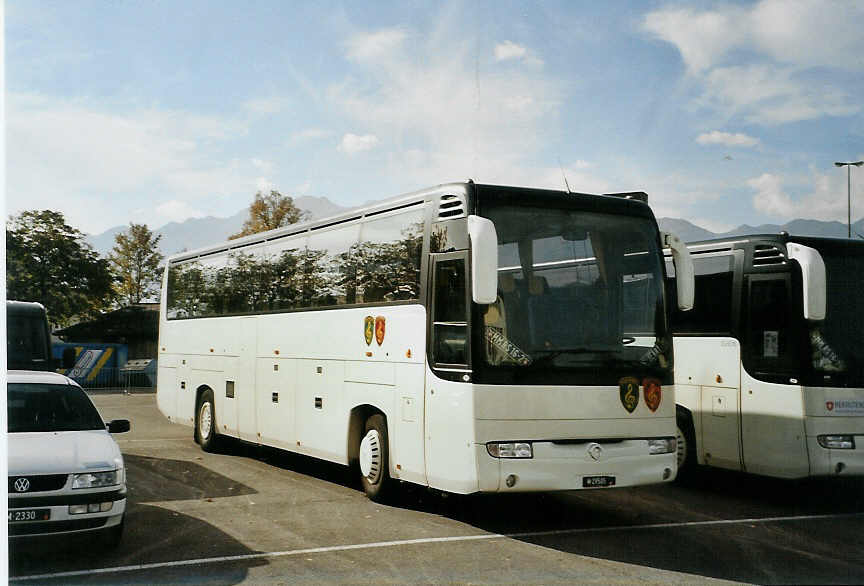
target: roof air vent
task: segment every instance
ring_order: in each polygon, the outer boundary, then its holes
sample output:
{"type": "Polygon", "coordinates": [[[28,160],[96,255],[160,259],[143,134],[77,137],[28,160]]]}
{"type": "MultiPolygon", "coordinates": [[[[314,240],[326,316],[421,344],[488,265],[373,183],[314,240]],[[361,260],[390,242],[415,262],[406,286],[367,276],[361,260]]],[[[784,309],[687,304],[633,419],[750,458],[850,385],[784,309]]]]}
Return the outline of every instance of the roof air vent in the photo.
{"type": "Polygon", "coordinates": [[[764,245],[756,245],[753,254],[753,263],[754,267],[763,266],[781,266],[786,264],[786,257],[780,248],[774,245],[762,244],[764,245]]]}
{"type": "Polygon", "coordinates": [[[438,220],[448,220],[466,216],[464,195],[448,194],[441,196],[439,204],[438,220]]]}

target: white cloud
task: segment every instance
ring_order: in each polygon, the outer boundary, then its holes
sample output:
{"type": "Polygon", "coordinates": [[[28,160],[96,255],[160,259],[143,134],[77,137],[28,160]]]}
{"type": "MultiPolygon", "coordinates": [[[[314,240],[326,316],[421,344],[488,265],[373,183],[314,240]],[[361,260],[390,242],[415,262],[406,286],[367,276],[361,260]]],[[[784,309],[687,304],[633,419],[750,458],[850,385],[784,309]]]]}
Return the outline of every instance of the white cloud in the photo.
{"type": "Polygon", "coordinates": [[[828,85],[821,87],[819,92],[815,92],[802,80],[796,77],[796,72],[790,68],[778,68],[765,65],[742,66],[715,68],[704,79],[705,92],[702,97],[702,102],[731,116],[740,114],[748,121],[765,125],[777,124],[817,118],[825,115],[836,116],[851,115],[861,110],[861,106],[857,104],[845,93],[828,85]]]}
{"type": "MultiPolygon", "coordinates": [[[[212,147],[245,135],[247,126],[234,120],[196,115],[187,112],[150,109],[111,110],[87,100],[64,100],[14,92],[7,95],[7,208],[10,213],[36,208],[61,210],[70,223],[86,232],[95,233],[114,225],[128,223],[131,210],[141,207],[142,202],[164,199],[189,202],[192,209],[206,205],[208,214],[221,201],[234,195],[249,193],[254,183],[254,169],[250,164],[223,160],[212,147]]],[[[152,224],[162,218],[151,205],[142,220],[152,224]]]]}
{"type": "Polygon", "coordinates": [[[695,73],[721,64],[736,49],[757,51],[775,61],[801,67],[827,67],[860,70],[864,69],[864,60],[842,57],[860,55],[864,49],[864,37],[859,29],[864,16],[864,4],[842,0],[762,0],[751,7],[746,8],[723,3],[714,9],[699,11],[689,8],[674,7],[661,9],[648,14],[643,21],[643,28],[655,36],[676,46],[689,69],[695,73]]]}
{"type": "Polygon", "coordinates": [[[471,177],[479,181],[509,182],[541,176],[545,170],[525,166],[525,161],[546,148],[549,133],[558,132],[556,114],[567,93],[561,80],[543,75],[541,68],[518,68],[503,74],[497,72],[477,74],[476,54],[473,44],[447,28],[445,21],[432,35],[422,35],[404,31],[413,41],[410,52],[381,53],[364,61],[361,69],[328,89],[327,98],[352,121],[374,131],[374,136],[394,150],[387,155],[387,172],[393,181],[400,182],[408,189],[421,185],[471,177]]]}
{"type": "Polygon", "coordinates": [[[349,155],[353,155],[360,152],[367,151],[373,148],[378,144],[379,140],[377,136],[370,134],[362,135],[358,135],[351,133],[346,133],[337,148],[340,151],[349,155]]]}
{"type": "Polygon", "coordinates": [[[198,217],[202,217],[206,215],[186,202],[177,200],[171,200],[161,204],[156,207],[157,214],[168,221],[180,222],[189,218],[198,217]]]}
{"type": "Polygon", "coordinates": [[[520,59],[525,57],[528,52],[526,48],[511,41],[508,40],[498,44],[494,47],[494,52],[496,60],[501,61],[512,59],[520,59]]]}
{"type": "Polygon", "coordinates": [[[346,43],[347,51],[347,55],[350,59],[358,61],[364,61],[373,60],[389,54],[400,47],[404,41],[407,35],[405,31],[401,29],[396,28],[392,29],[386,29],[370,33],[357,34],[349,39],[346,43]]]}
{"type": "Polygon", "coordinates": [[[689,70],[696,72],[701,71],[711,66],[732,47],[742,42],[746,37],[740,23],[746,11],[735,7],[727,7],[722,11],[708,11],[699,13],[689,8],[678,8],[664,9],[647,14],[642,27],[659,38],[676,46],[689,70]]]}
{"type": "Polygon", "coordinates": [[[749,7],[722,4],[713,9],[703,10],[674,6],[649,13],[642,22],[643,31],[676,47],[690,74],[703,84],[704,92],[699,101],[701,105],[716,109],[729,117],[740,116],[752,123],[771,125],[830,116],[846,116],[862,111],[857,101],[839,89],[838,73],[844,71],[864,71],[864,60],[855,57],[864,53],[864,36],[860,31],[860,22],[864,21],[864,4],[839,0],[762,0],[749,7]]]}
{"type": "Polygon", "coordinates": [[[729,133],[716,130],[708,133],[702,133],[697,137],[696,142],[703,145],[707,145],[718,144],[733,147],[754,147],[760,144],[760,140],[742,133],[729,133]]]}
{"type": "MultiPolygon", "coordinates": [[[[799,194],[793,197],[784,185],[791,181],[776,174],[766,173],[747,181],[747,185],[754,191],[753,206],[757,211],[784,221],[800,218],[805,218],[829,221],[846,221],[847,213],[846,180],[845,174],[827,174],[811,171],[809,176],[802,178],[792,178],[791,182],[799,194]]],[[[856,212],[854,202],[857,198],[860,202],[860,188],[855,188],[852,193],[853,205],[853,216],[860,217],[864,215],[860,209],[856,212]]]]}

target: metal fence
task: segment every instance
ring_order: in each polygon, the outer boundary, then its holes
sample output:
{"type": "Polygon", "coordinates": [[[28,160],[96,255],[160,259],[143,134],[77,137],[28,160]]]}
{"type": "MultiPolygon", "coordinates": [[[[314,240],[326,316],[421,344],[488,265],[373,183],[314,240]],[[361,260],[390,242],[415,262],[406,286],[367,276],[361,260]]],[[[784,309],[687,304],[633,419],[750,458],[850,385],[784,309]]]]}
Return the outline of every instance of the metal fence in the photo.
{"type": "Polygon", "coordinates": [[[121,368],[111,367],[104,367],[95,373],[89,373],[84,376],[77,377],[72,373],[65,373],[87,391],[102,391],[151,392],[155,389],[155,376],[150,376],[141,372],[123,372],[121,368]]]}

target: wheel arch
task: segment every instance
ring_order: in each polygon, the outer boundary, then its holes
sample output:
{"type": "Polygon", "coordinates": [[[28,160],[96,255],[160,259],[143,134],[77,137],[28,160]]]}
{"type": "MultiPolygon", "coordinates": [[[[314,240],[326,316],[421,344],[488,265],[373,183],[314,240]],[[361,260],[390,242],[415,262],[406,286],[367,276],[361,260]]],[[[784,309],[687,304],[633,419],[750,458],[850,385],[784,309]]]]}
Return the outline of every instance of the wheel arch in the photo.
{"type": "Polygon", "coordinates": [[[387,414],[380,408],[371,404],[362,404],[352,408],[349,415],[349,420],[346,451],[349,465],[353,466],[358,462],[359,454],[359,445],[364,433],[364,426],[368,418],[374,415],[379,414],[383,417],[388,431],[388,441],[390,434],[390,428],[387,414]]]}

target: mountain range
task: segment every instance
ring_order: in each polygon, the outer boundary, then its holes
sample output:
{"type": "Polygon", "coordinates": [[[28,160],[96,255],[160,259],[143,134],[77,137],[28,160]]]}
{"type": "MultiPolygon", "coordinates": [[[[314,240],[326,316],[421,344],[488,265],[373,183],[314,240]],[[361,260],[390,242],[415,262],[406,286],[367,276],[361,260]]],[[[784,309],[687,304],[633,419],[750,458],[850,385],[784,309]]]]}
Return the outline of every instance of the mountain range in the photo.
{"type": "MultiPolygon", "coordinates": [[[[686,242],[754,234],[787,232],[799,236],[833,237],[842,238],[847,236],[847,225],[841,222],[797,219],[784,224],[742,225],[728,232],[714,233],[683,219],[671,218],[658,218],[661,229],[675,233],[686,242]]],[[[155,230],[155,234],[161,235],[160,248],[166,256],[186,250],[191,250],[229,239],[229,235],[239,232],[248,214],[248,207],[227,218],[209,217],[188,219],[182,222],[171,222],[155,230]]],[[[309,219],[322,219],[350,209],[334,203],[325,197],[302,196],[294,199],[295,205],[309,214],[309,219]]],[[[106,256],[114,246],[116,235],[126,230],[129,226],[117,226],[95,235],[88,235],[86,239],[100,255],[106,256]]],[[[852,225],[853,236],[864,238],[864,217],[852,225]]]]}

